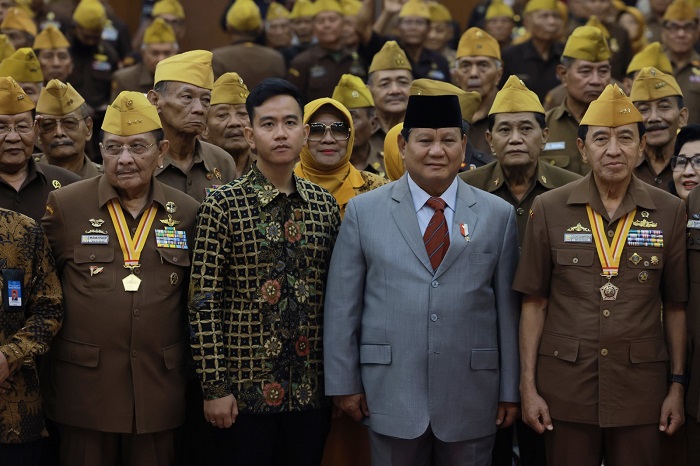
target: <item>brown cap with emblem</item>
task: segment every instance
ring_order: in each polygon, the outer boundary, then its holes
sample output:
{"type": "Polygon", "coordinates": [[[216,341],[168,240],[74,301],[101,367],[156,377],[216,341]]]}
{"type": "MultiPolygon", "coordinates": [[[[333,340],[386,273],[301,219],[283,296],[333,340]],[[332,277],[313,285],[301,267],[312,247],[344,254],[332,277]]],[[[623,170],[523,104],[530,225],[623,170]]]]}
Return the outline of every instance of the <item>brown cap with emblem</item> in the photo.
{"type": "Polygon", "coordinates": [[[245,103],[249,93],[248,89],[243,80],[236,72],[229,72],[220,76],[214,83],[211,95],[211,105],[226,104],[236,105],[245,103]]]}
{"type": "Polygon", "coordinates": [[[376,71],[402,69],[412,71],[412,67],[404,51],[400,47],[396,41],[387,41],[379,52],[375,54],[369,69],[369,73],[372,73],[376,71]]]}
{"type": "Polygon", "coordinates": [[[630,97],[633,102],[637,102],[652,101],[672,96],[678,96],[683,97],[682,92],[676,80],[672,75],[666,74],[652,67],[645,67],[640,71],[632,85],[630,97]]]}
{"type": "Polygon", "coordinates": [[[643,122],[643,117],[633,104],[630,98],[615,84],[609,84],[597,99],[591,103],[579,125],[599,126],[604,127],[617,127],[633,123],[643,122]]]}
{"type": "Polygon", "coordinates": [[[374,101],[368,87],[364,83],[361,78],[350,74],[343,74],[331,97],[342,104],[349,109],[364,108],[375,107],[374,101]]]}
{"type": "Polygon", "coordinates": [[[10,56],[0,62],[0,76],[12,76],[17,82],[30,83],[42,83],[44,79],[40,64],[33,50],[28,47],[24,47],[17,50],[10,56]]]}
{"type": "Polygon", "coordinates": [[[80,107],[85,101],[83,97],[74,89],[70,83],[66,84],[56,79],[51,79],[46,87],[42,89],[36,108],[37,113],[59,116],[65,115],[72,112],[80,107]]]}
{"type": "Polygon", "coordinates": [[[128,136],[145,133],[151,131],[162,128],[160,119],[157,110],[142,93],[130,91],[122,91],[117,97],[112,104],[107,107],[104,120],[101,129],[109,133],[120,136],[128,136]]]}
{"type": "Polygon", "coordinates": [[[0,114],[5,115],[14,115],[33,110],[35,106],[33,102],[25,93],[22,89],[12,77],[0,77],[0,114]]]}
{"type": "Polygon", "coordinates": [[[472,27],[465,32],[460,39],[456,54],[456,58],[478,56],[482,56],[491,57],[501,61],[500,45],[497,40],[481,29],[476,27],[472,27]]]}

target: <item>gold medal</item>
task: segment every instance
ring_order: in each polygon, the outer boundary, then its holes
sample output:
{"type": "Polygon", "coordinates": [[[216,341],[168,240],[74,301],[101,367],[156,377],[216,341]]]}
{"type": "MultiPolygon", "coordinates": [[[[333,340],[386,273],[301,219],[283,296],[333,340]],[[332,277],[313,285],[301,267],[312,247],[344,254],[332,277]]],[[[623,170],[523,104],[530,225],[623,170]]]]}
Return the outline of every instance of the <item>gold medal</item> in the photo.
{"type": "Polygon", "coordinates": [[[648,272],[644,271],[641,271],[638,276],[638,281],[641,283],[646,283],[649,277],[648,272]]]}
{"type": "Polygon", "coordinates": [[[611,283],[611,276],[607,276],[608,281],[604,285],[600,287],[601,298],[605,301],[609,301],[616,300],[619,288],[611,283]]]}
{"type": "Polygon", "coordinates": [[[633,264],[637,265],[642,259],[642,257],[638,254],[635,252],[629,259],[633,264]]]}
{"type": "Polygon", "coordinates": [[[136,276],[133,272],[122,280],[124,287],[125,291],[130,292],[134,292],[138,291],[141,281],[141,279],[136,276]]]}

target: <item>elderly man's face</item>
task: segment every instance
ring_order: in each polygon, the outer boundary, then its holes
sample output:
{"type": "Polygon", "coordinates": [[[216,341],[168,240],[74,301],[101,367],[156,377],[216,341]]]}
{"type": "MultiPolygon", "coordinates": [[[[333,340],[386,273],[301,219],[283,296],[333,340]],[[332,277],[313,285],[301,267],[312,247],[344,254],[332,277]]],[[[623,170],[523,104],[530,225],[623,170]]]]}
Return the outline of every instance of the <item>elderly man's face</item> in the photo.
{"type": "Polygon", "coordinates": [[[592,62],[580,59],[576,59],[568,69],[562,65],[558,66],[559,77],[566,87],[568,96],[573,99],[585,105],[589,104],[598,97],[610,82],[611,78],[611,68],[608,61],[598,62],[592,62]]]}
{"type": "Polygon", "coordinates": [[[86,116],[79,109],[61,116],[37,114],[37,124],[39,143],[44,153],[50,161],[59,160],[74,160],[83,157],[86,142],[90,140],[92,135],[93,123],[91,118],[86,116]]]}
{"type": "Polygon", "coordinates": [[[432,50],[439,51],[443,49],[452,38],[453,34],[453,30],[452,26],[449,22],[442,21],[438,22],[432,22],[430,25],[430,29],[425,43],[425,47],[432,50]]]}
{"type": "Polygon", "coordinates": [[[505,167],[525,167],[535,165],[541,152],[545,146],[549,133],[548,128],[542,129],[536,119],[533,112],[519,112],[517,113],[500,113],[495,115],[495,122],[493,128],[486,132],[486,139],[500,164],[505,167]]]}
{"type": "Polygon", "coordinates": [[[194,85],[180,82],[171,81],[167,83],[165,91],[158,93],[154,91],[149,91],[149,97],[158,110],[162,122],[179,133],[200,135],[205,127],[210,106],[211,91],[194,85]]]}
{"type": "Polygon", "coordinates": [[[671,53],[682,54],[690,52],[693,48],[698,39],[698,21],[664,21],[661,35],[663,44],[671,53]]]}
{"type": "Polygon", "coordinates": [[[331,11],[322,11],[314,16],[313,21],[313,31],[317,38],[320,45],[331,48],[335,48],[342,44],[340,43],[343,30],[343,16],[337,12],[331,11]]]}
{"type": "Polygon", "coordinates": [[[313,17],[300,17],[292,20],[292,28],[296,36],[301,43],[306,43],[310,42],[313,38],[314,31],[313,26],[313,17]]]}
{"type": "Polygon", "coordinates": [[[430,21],[422,17],[412,16],[406,16],[399,19],[398,28],[399,37],[403,43],[409,46],[418,46],[424,44],[430,31],[430,21]]]}
{"type": "Polygon", "coordinates": [[[245,139],[244,128],[251,125],[248,113],[244,104],[218,104],[211,107],[207,121],[206,141],[220,147],[230,153],[238,153],[249,149],[249,145],[245,139]]]}
{"type": "Polygon", "coordinates": [[[578,139],[577,144],[583,159],[591,168],[597,180],[612,185],[626,182],[632,174],[637,163],[642,155],[645,145],[645,136],[640,137],[637,124],[633,123],[613,128],[609,127],[589,126],[585,141],[578,139]]]}
{"type": "Polygon", "coordinates": [[[10,41],[16,50],[23,47],[31,47],[33,44],[33,36],[26,32],[21,30],[10,28],[2,28],[0,31],[1,33],[6,35],[9,41],[10,41]]]}
{"type": "Polygon", "coordinates": [[[40,94],[42,83],[20,82],[19,85],[25,93],[34,103],[36,105],[38,101],[40,94]]]}
{"type": "Polygon", "coordinates": [[[28,160],[33,152],[35,136],[35,127],[32,120],[31,112],[25,112],[15,115],[0,115],[0,172],[11,174],[16,173],[26,166],[28,160]]]}
{"type": "Polygon", "coordinates": [[[266,30],[266,37],[268,47],[277,48],[286,47],[290,46],[292,38],[291,21],[287,18],[280,18],[267,21],[266,30]]]}
{"type": "Polygon", "coordinates": [[[545,41],[551,41],[557,39],[561,31],[563,20],[558,11],[552,10],[537,10],[526,15],[524,22],[527,29],[534,38],[545,41]]]}
{"type": "Polygon", "coordinates": [[[368,84],[369,88],[377,109],[382,112],[396,114],[401,113],[405,113],[407,107],[412,77],[411,71],[405,70],[380,70],[372,73],[371,80],[368,84]]]}
{"type": "Polygon", "coordinates": [[[682,109],[678,107],[678,99],[672,96],[652,101],[634,102],[634,104],[643,116],[644,120],[646,138],[646,142],[648,146],[660,148],[675,143],[676,134],[680,128],[686,125],[688,117],[688,109],[684,107],[682,109]]]}
{"type": "Polygon", "coordinates": [[[73,61],[67,47],[63,48],[49,49],[42,49],[37,52],[37,57],[41,65],[44,81],[47,82],[53,79],[57,79],[65,83],[73,70],[73,61]]]}
{"type": "Polygon", "coordinates": [[[413,128],[410,133],[407,141],[399,135],[399,148],[406,170],[410,175],[413,181],[431,196],[439,196],[447,189],[456,177],[464,157],[467,140],[458,128],[413,128]]]}
{"type": "Polygon", "coordinates": [[[484,27],[485,31],[495,38],[500,43],[504,43],[509,42],[515,23],[511,18],[504,16],[496,17],[487,20],[484,27]]]}
{"type": "Polygon", "coordinates": [[[496,60],[490,57],[480,56],[462,57],[457,60],[456,67],[456,75],[460,87],[466,91],[476,91],[482,96],[482,100],[496,91],[496,87],[503,73],[503,68],[497,64],[496,60]]]}
{"type": "Polygon", "coordinates": [[[372,124],[373,108],[357,108],[355,109],[349,109],[353,122],[355,133],[354,147],[362,147],[369,142],[373,129],[372,124]]]}
{"type": "Polygon", "coordinates": [[[156,142],[153,132],[149,132],[128,136],[120,136],[105,132],[101,145],[101,151],[103,158],[104,173],[110,183],[117,191],[131,195],[135,193],[140,193],[149,188],[153,176],[158,166],[162,164],[163,157],[169,147],[167,141],[156,142]],[[129,149],[122,147],[128,145],[129,149]]]}
{"type": "Polygon", "coordinates": [[[172,43],[162,43],[144,44],[142,48],[142,58],[147,70],[153,75],[155,74],[156,67],[159,62],[178,53],[178,47],[176,43],[170,42],[172,43]]]}

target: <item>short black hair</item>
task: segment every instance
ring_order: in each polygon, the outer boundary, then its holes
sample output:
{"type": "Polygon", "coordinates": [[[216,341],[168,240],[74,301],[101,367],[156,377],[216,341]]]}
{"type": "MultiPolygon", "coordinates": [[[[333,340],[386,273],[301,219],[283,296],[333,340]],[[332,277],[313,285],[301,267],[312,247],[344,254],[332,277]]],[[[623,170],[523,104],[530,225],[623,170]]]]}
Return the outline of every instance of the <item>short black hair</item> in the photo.
{"type": "MultiPolygon", "coordinates": [[[[578,138],[580,138],[584,142],[587,135],[589,127],[589,125],[580,125],[578,129],[578,138]]],[[[637,126],[639,134],[640,140],[645,133],[645,129],[644,124],[643,122],[637,122],[637,126]]]]}
{"type": "Polygon", "coordinates": [[[251,91],[246,100],[246,109],[249,115],[251,123],[253,122],[255,113],[255,108],[262,106],[264,102],[273,97],[281,95],[287,95],[293,98],[299,105],[301,112],[302,120],[303,118],[305,101],[298,88],[289,81],[279,78],[267,78],[262,81],[251,91]]]}
{"type": "Polygon", "coordinates": [[[682,128],[678,134],[677,134],[674,151],[674,155],[678,156],[683,146],[687,143],[696,141],[700,140],[700,125],[696,124],[691,124],[682,128]]]}
{"type": "MultiPolygon", "coordinates": [[[[534,115],[536,121],[543,131],[546,127],[545,115],[541,113],[537,112],[532,112],[534,115]]],[[[492,114],[488,116],[488,130],[491,131],[495,125],[496,114],[492,114]]]]}

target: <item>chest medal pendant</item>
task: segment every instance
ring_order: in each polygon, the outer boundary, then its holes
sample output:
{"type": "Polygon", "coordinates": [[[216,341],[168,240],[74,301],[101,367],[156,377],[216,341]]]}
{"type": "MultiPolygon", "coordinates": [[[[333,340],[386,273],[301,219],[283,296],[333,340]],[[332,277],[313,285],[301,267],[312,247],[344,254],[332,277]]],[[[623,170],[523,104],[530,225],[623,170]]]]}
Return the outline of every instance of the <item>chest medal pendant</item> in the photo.
{"type": "Polygon", "coordinates": [[[619,289],[620,288],[611,283],[611,277],[602,275],[606,277],[608,281],[604,285],[599,288],[600,290],[601,296],[604,301],[612,301],[616,300],[619,289]]]}
{"type": "Polygon", "coordinates": [[[141,281],[142,280],[132,273],[126,277],[122,280],[124,287],[125,291],[130,292],[134,292],[138,291],[141,281]]]}

